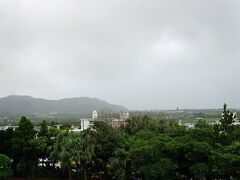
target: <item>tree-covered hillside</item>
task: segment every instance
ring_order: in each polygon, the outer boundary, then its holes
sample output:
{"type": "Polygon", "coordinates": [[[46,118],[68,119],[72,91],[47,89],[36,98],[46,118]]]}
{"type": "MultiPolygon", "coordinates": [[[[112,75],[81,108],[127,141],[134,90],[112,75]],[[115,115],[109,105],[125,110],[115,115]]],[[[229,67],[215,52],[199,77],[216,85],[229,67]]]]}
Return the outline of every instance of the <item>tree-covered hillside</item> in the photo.
{"type": "Polygon", "coordinates": [[[76,98],[72,98],[57,100],[48,100],[30,97],[31,96],[6,96],[8,97],[0,98],[0,116],[19,115],[45,114],[50,114],[48,113],[56,114],[54,113],[61,114],[87,114],[92,113],[93,110],[111,112],[117,112],[124,111],[128,110],[125,107],[117,105],[110,104],[105,101],[94,98],[82,97],[76,98]]]}

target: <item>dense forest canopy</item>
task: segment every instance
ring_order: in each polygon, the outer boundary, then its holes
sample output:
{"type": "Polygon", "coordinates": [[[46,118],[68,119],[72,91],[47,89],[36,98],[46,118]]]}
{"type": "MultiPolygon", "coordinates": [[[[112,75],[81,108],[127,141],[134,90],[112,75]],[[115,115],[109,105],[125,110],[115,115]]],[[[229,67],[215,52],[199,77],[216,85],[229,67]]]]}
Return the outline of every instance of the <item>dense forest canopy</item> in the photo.
{"type": "Polygon", "coordinates": [[[240,126],[233,123],[237,120],[236,115],[228,110],[226,105],[224,105],[222,115],[219,119],[219,122],[212,125],[203,120],[199,120],[194,129],[188,129],[184,126],[180,126],[177,121],[162,117],[154,118],[144,115],[133,116],[127,120],[126,125],[119,128],[115,128],[101,121],[96,121],[92,129],[88,129],[77,133],[73,133],[69,132],[69,125],[60,130],[51,126],[44,120],[41,124],[40,132],[36,132],[30,120],[23,116],[19,123],[19,127],[14,130],[10,129],[0,131],[0,165],[1,171],[0,176],[4,177],[12,175],[26,177],[29,179],[33,179],[38,176],[75,179],[73,178],[85,179],[89,178],[98,179],[144,179],[148,180],[157,179],[240,179],[240,126]]]}

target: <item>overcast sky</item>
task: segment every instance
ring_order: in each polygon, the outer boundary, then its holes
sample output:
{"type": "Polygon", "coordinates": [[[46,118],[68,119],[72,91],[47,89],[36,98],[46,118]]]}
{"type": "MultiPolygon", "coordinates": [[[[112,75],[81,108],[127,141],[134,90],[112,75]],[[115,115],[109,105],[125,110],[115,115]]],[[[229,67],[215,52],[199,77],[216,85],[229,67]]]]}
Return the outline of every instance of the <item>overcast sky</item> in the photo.
{"type": "Polygon", "coordinates": [[[87,96],[103,99],[111,103],[123,105],[131,109],[170,109],[178,107],[185,108],[212,108],[221,107],[225,101],[232,107],[240,107],[240,0],[234,0],[138,0],[21,0],[0,0],[0,98],[11,94],[24,95],[52,99],[87,96]]]}

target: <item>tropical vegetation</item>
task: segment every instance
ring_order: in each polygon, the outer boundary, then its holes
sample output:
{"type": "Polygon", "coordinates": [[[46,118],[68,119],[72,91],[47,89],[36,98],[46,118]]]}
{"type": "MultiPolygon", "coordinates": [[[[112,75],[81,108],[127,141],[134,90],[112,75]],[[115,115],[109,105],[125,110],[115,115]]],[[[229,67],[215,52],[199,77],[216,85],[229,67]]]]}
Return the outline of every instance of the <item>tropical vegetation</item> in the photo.
{"type": "Polygon", "coordinates": [[[127,120],[126,125],[119,128],[115,128],[101,121],[96,121],[93,128],[76,133],[69,132],[68,126],[60,130],[43,121],[39,132],[35,131],[31,121],[24,117],[22,117],[16,130],[10,129],[0,131],[0,177],[15,176],[25,177],[29,179],[34,179],[39,176],[44,177],[64,178],[73,179],[138,179],[150,180],[159,179],[240,179],[240,126],[235,124],[236,115],[228,110],[226,105],[224,105],[222,115],[215,124],[209,124],[203,120],[199,120],[193,129],[182,126],[174,120],[161,118],[153,118],[145,115],[137,116],[133,116],[127,120]]]}

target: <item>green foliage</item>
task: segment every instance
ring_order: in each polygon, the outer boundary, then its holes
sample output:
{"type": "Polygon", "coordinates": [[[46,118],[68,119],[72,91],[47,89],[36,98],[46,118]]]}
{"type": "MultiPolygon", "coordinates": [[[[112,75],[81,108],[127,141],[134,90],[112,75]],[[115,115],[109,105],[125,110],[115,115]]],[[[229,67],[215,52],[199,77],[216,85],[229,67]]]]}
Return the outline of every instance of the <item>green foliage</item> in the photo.
{"type": "Polygon", "coordinates": [[[219,141],[223,144],[231,144],[231,143],[234,139],[233,135],[232,131],[233,132],[235,127],[233,123],[234,123],[236,118],[236,114],[227,110],[227,106],[228,105],[224,104],[223,109],[222,116],[218,123],[214,125],[214,129],[217,134],[219,141]]]}
{"type": "Polygon", "coordinates": [[[200,120],[196,123],[195,127],[198,128],[202,129],[203,128],[208,128],[211,126],[205,121],[207,120],[200,120]]]}
{"type": "Polygon", "coordinates": [[[53,139],[55,139],[61,132],[61,130],[54,127],[50,127],[48,131],[47,137],[49,137],[53,139]]]}
{"type": "Polygon", "coordinates": [[[43,136],[47,137],[48,135],[48,125],[46,121],[47,120],[43,120],[41,124],[40,131],[38,134],[39,137],[43,136]]]}
{"type": "Polygon", "coordinates": [[[106,179],[108,175],[107,170],[107,164],[110,158],[113,157],[116,148],[123,144],[124,144],[124,139],[123,135],[118,132],[118,131],[107,124],[107,123],[96,121],[94,124],[94,128],[93,126],[94,131],[91,132],[92,136],[95,141],[95,145],[94,149],[95,153],[94,160],[94,164],[93,171],[97,174],[104,174],[104,178],[106,179]]]}
{"type": "Polygon", "coordinates": [[[127,124],[125,127],[125,132],[130,135],[134,135],[136,133],[141,130],[148,130],[159,133],[165,133],[173,131],[176,129],[177,129],[177,124],[175,121],[171,120],[165,121],[167,120],[161,119],[153,119],[147,116],[136,116],[130,119],[129,119],[127,124]]]}
{"type": "Polygon", "coordinates": [[[220,133],[224,135],[226,135],[230,134],[233,129],[233,123],[236,121],[234,121],[236,117],[236,116],[232,111],[231,113],[228,109],[227,111],[227,106],[228,105],[224,104],[223,109],[222,116],[220,120],[220,122],[217,127],[216,125],[216,130],[220,133]]]}
{"type": "MultiPolygon", "coordinates": [[[[118,129],[116,129],[101,121],[95,121],[93,129],[88,129],[77,134],[69,133],[68,129],[69,125],[65,125],[66,128],[60,130],[53,127],[48,127],[46,121],[42,121],[40,131],[37,136],[30,121],[24,117],[22,117],[18,127],[14,132],[11,128],[5,131],[0,131],[0,143],[4,145],[0,147],[0,153],[6,154],[13,160],[12,167],[14,171],[14,175],[23,175],[33,177],[34,172],[42,173],[45,172],[50,175],[59,174],[59,177],[66,177],[68,168],[69,180],[75,175],[80,177],[79,172],[86,179],[87,175],[104,179],[147,179],[155,180],[163,179],[240,179],[240,126],[234,125],[235,115],[227,109],[227,105],[224,105],[222,117],[219,123],[215,125],[210,125],[204,120],[199,120],[196,124],[196,128],[192,129],[188,129],[177,124],[176,121],[169,119],[164,119],[164,116],[134,116],[128,120],[125,126],[118,129]],[[48,167],[37,167],[40,158],[49,158],[51,162],[44,164],[48,167]],[[59,162],[61,165],[60,169],[50,165],[59,162]],[[77,171],[73,175],[73,170],[77,171]]],[[[195,113],[196,117],[204,115],[195,113]]],[[[9,158],[7,162],[9,168],[9,158]]]]}
{"type": "Polygon", "coordinates": [[[34,137],[35,134],[32,123],[25,117],[22,117],[19,123],[19,127],[14,131],[13,142],[12,150],[13,164],[14,170],[16,173],[25,174],[30,176],[34,173],[34,169],[37,164],[37,160],[31,157],[35,157],[34,153],[36,152],[31,148],[31,144],[30,142],[34,137]]]}
{"type": "Polygon", "coordinates": [[[204,179],[209,172],[209,168],[207,164],[205,163],[197,163],[193,165],[190,167],[190,170],[192,174],[193,174],[195,179],[204,179]]]}
{"type": "Polygon", "coordinates": [[[11,156],[12,141],[13,135],[13,129],[9,128],[8,129],[4,131],[5,130],[1,130],[0,133],[0,153],[4,154],[8,156],[11,156]]]}
{"type": "Polygon", "coordinates": [[[12,175],[12,171],[10,167],[10,158],[8,156],[1,154],[0,155],[0,178],[2,178],[7,177],[12,175]]]}
{"type": "Polygon", "coordinates": [[[19,127],[14,131],[14,137],[16,138],[23,139],[25,141],[31,140],[34,136],[35,133],[33,127],[32,123],[25,117],[23,116],[20,121],[19,123],[19,127]]]}
{"type": "Polygon", "coordinates": [[[166,143],[172,140],[173,139],[167,136],[158,135],[154,133],[146,131],[142,131],[138,133],[130,140],[129,145],[129,155],[128,157],[131,161],[131,167],[134,172],[145,179],[171,179],[171,177],[174,173],[175,167],[174,163],[172,163],[170,159],[167,158],[166,154],[164,154],[165,149],[167,149],[168,144],[166,143]]]}
{"type": "Polygon", "coordinates": [[[44,157],[47,150],[48,140],[46,137],[38,137],[40,138],[36,138],[32,139],[29,141],[30,147],[33,153],[32,156],[34,157],[35,154],[35,158],[38,158],[36,159],[44,157]]]}
{"type": "Polygon", "coordinates": [[[214,173],[223,177],[227,177],[229,178],[231,176],[238,178],[240,178],[240,142],[236,142],[232,144],[227,146],[218,145],[218,147],[213,150],[211,158],[213,162],[213,173],[214,173]]]}
{"type": "Polygon", "coordinates": [[[57,137],[57,140],[53,147],[53,150],[51,154],[52,159],[56,161],[60,161],[63,167],[67,167],[69,170],[69,179],[71,179],[71,177],[72,167],[76,167],[75,168],[79,166],[83,168],[84,174],[85,179],[86,177],[86,166],[92,159],[92,157],[94,153],[94,147],[93,142],[90,135],[87,134],[83,132],[79,133],[81,134],[76,134],[64,132],[57,137]]]}
{"type": "Polygon", "coordinates": [[[117,148],[115,151],[114,155],[111,157],[110,157],[107,165],[107,169],[113,178],[114,177],[116,179],[125,179],[125,173],[127,173],[127,163],[130,161],[127,158],[129,154],[126,149],[127,148],[117,148]]]}

